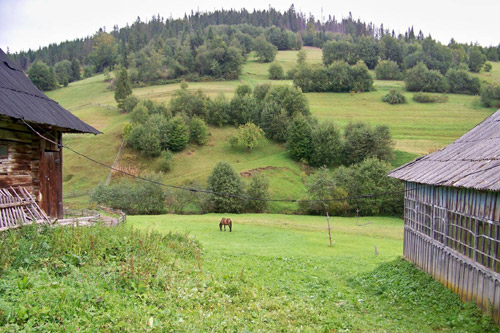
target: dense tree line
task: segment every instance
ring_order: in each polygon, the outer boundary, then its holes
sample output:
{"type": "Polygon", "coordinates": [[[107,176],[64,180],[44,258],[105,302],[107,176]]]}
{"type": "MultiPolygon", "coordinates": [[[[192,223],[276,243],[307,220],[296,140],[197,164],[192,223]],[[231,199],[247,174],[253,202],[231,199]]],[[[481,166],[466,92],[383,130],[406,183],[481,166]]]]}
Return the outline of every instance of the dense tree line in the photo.
{"type": "Polygon", "coordinates": [[[166,83],[176,79],[199,80],[204,78],[231,79],[238,77],[242,62],[250,51],[256,50],[259,61],[272,61],[277,50],[301,49],[302,45],[323,47],[323,61],[326,66],[340,60],[352,65],[362,60],[369,69],[374,69],[380,60],[395,62],[402,72],[422,62],[431,70],[438,70],[444,75],[449,69],[462,65],[475,72],[483,68],[486,60],[497,61],[500,57],[500,48],[457,43],[452,39],[448,45],[443,45],[420,32],[416,35],[412,28],[403,34],[397,35],[392,31],[353,19],[351,15],[339,21],[334,17],[323,18],[323,23],[311,16],[307,17],[301,13],[297,13],[292,5],[288,11],[280,12],[273,9],[249,12],[245,10],[225,10],[203,13],[192,13],[181,19],[166,19],[158,15],[144,22],[139,18],[132,24],[121,28],[115,27],[109,32],[102,28],[92,36],[51,45],[37,50],[24,51],[10,55],[22,68],[27,69],[36,61],[43,62],[51,68],[58,64],[57,79],[59,85],[65,85],[80,76],[80,66],[84,67],[84,74],[88,76],[119,64],[129,69],[132,81],[137,84],[166,83]],[[73,67],[72,74],[65,74],[68,63],[64,61],[70,61],[73,67]]]}

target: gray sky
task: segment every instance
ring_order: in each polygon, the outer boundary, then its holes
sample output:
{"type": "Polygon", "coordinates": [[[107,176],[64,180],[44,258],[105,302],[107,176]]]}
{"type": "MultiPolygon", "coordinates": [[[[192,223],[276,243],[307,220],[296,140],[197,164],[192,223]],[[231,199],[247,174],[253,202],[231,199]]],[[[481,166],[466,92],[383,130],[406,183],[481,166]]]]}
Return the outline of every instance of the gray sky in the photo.
{"type": "MultiPolygon", "coordinates": [[[[208,11],[215,9],[245,8],[249,10],[273,7],[282,10],[288,9],[292,1],[283,1],[255,0],[250,2],[238,0],[207,0],[203,1],[185,0],[180,1],[164,0],[160,1],[148,0],[123,1],[107,0],[0,0],[0,46],[5,52],[8,46],[11,52],[22,50],[33,49],[53,43],[91,35],[104,25],[109,32],[116,23],[119,27],[134,22],[138,15],[143,20],[159,13],[163,17],[181,17],[192,10],[208,11]]],[[[334,15],[339,19],[347,16],[350,10],[355,19],[374,23],[403,33],[408,27],[413,25],[417,33],[421,29],[425,35],[431,35],[446,45],[452,37],[459,42],[477,42],[484,46],[497,46],[500,42],[500,31],[498,23],[498,15],[500,11],[500,0],[423,0],[417,1],[391,0],[293,1],[297,11],[313,14],[317,18],[321,18],[322,8],[324,16],[334,15]]]]}

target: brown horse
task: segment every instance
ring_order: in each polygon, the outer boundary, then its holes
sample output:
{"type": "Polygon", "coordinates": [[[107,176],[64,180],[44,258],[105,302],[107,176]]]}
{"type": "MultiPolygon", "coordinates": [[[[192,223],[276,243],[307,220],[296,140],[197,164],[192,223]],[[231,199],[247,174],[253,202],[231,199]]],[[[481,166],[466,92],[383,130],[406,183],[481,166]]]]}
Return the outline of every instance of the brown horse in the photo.
{"type": "Polygon", "coordinates": [[[229,226],[229,230],[231,233],[232,229],[232,220],[229,218],[227,218],[227,219],[223,217],[220,222],[219,227],[220,227],[220,231],[222,231],[222,226],[224,226],[224,232],[226,229],[226,225],[229,226]]]}

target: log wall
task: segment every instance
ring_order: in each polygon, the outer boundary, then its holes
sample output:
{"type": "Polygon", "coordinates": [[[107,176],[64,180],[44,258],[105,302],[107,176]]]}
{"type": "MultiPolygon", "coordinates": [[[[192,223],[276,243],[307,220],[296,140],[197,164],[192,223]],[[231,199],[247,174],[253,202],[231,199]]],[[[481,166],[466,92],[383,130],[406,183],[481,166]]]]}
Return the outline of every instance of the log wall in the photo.
{"type": "Polygon", "coordinates": [[[406,182],[405,207],[404,256],[409,260],[459,295],[463,301],[473,301],[485,312],[491,315],[496,322],[500,322],[500,210],[500,194],[496,192],[424,185],[406,182]]]}
{"type": "MultiPolygon", "coordinates": [[[[49,199],[48,192],[44,190],[42,183],[47,180],[47,175],[55,173],[53,171],[44,169],[43,158],[45,152],[57,153],[58,157],[58,163],[62,163],[62,153],[57,146],[41,139],[26,126],[13,120],[14,119],[0,115],[0,188],[18,187],[19,186],[26,188],[35,198],[38,205],[48,207],[48,200],[58,200],[58,202],[52,204],[51,207],[57,207],[57,209],[46,213],[55,218],[62,217],[62,174],[51,178],[55,179],[55,183],[52,183],[51,190],[58,193],[49,199]]],[[[37,125],[36,129],[48,137],[61,143],[62,135],[60,131],[41,125],[37,125]]],[[[62,173],[60,164],[55,172],[62,173]]]]}

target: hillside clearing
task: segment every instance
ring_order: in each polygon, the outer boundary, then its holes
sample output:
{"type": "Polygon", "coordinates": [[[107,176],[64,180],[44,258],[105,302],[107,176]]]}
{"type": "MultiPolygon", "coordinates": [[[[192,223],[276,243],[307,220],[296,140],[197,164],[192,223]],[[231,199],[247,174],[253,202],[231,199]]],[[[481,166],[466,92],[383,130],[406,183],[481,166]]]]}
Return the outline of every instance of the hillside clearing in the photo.
{"type": "MultiPolygon", "coordinates": [[[[405,94],[410,103],[402,105],[389,105],[380,100],[389,89],[403,88],[403,81],[376,81],[375,91],[361,94],[331,93],[306,93],[312,114],[322,120],[331,119],[342,128],[352,121],[364,121],[373,125],[388,124],[396,143],[394,166],[398,166],[428,152],[439,149],[453,141],[491,114],[494,110],[481,107],[477,96],[456,95],[450,94],[448,102],[443,104],[420,104],[413,101],[411,92],[405,94]]],[[[308,171],[290,159],[284,147],[268,142],[249,154],[231,148],[225,139],[235,131],[232,127],[216,128],[210,127],[209,145],[203,147],[191,146],[181,153],[175,154],[173,169],[162,178],[164,182],[179,185],[191,180],[204,186],[208,174],[218,161],[229,161],[239,173],[258,168],[277,167],[273,170],[264,172],[271,177],[270,193],[275,196],[300,198],[305,192],[304,184],[308,171]]],[[[68,134],[64,138],[65,144],[107,164],[112,164],[120,145],[123,126],[130,121],[128,115],[117,112],[112,90],[108,90],[102,74],[91,78],[71,83],[68,87],[48,92],[48,96],[54,99],[78,116],[104,133],[97,136],[68,134]]],[[[105,179],[110,171],[69,152],[65,152],[63,168],[65,203],[74,206],[86,206],[88,202],[87,192],[105,179]]],[[[243,68],[240,80],[228,81],[197,82],[189,83],[189,90],[200,89],[212,98],[223,92],[230,99],[237,86],[244,83],[254,86],[259,83],[292,84],[290,80],[280,81],[267,80],[268,63],[257,63],[252,53],[243,68]]],[[[134,94],[140,98],[150,98],[157,102],[168,103],[174,92],[179,88],[180,84],[165,85],[134,88],[134,94]]],[[[121,156],[119,165],[144,173],[154,170],[154,161],[142,157],[139,153],[127,147],[121,156]]],[[[295,66],[297,51],[280,51],[276,59],[286,70],[295,66]]],[[[310,63],[321,63],[321,49],[305,48],[310,63]]],[[[287,204],[272,204],[271,212],[293,211],[295,206],[287,204]]],[[[490,80],[496,79],[500,63],[493,63],[493,72],[478,74],[490,80]]]]}

